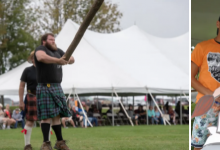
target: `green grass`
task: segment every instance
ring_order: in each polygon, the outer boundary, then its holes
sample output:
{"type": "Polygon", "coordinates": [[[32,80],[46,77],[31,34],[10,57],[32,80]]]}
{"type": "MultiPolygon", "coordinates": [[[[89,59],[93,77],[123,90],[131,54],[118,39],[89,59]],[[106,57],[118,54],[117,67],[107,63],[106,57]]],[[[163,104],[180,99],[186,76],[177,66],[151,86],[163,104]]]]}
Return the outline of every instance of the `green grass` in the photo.
{"type": "MultiPolygon", "coordinates": [[[[156,126],[148,125],[150,126],[142,125],[133,127],[129,126],[104,127],[86,128],[71,128],[62,130],[64,139],[69,140],[68,145],[71,149],[76,150],[185,150],[189,149],[189,125],[166,126],[160,125],[156,126]]],[[[22,150],[24,145],[23,135],[21,132],[21,128],[17,129],[7,130],[0,130],[0,150],[22,150]]],[[[31,143],[34,150],[39,150],[43,140],[41,129],[38,127],[33,129],[31,143]]],[[[52,144],[54,145],[56,139],[54,133],[51,137],[52,144]]]]}

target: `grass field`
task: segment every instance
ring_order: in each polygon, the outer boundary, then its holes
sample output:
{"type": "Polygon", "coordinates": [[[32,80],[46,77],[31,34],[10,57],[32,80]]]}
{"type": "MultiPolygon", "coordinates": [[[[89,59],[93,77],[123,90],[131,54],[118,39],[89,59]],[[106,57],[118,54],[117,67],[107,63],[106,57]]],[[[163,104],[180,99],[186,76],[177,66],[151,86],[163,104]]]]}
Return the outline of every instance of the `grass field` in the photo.
{"type": "MultiPolygon", "coordinates": [[[[156,126],[148,125],[150,126],[142,125],[133,127],[129,126],[104,127],[84,128],[70,128],[62,130],[63,134],[63,138],[68,140],[68,146],[73,150],[189,150],[189,125],[164,126],[160,125],[156,126]]],[[[0,130],[0,150],[22,150],[24,145],[23,135],[21,132],[21,128],[17,129],[5,130],[0,130]]],[[[39,150],[43,140],[41,129],[38,127],[33,129],[31,141],[33,150],[39,150]]],[[[55,133],[51,137],[52,146],[55,143],[55,133]]]]}

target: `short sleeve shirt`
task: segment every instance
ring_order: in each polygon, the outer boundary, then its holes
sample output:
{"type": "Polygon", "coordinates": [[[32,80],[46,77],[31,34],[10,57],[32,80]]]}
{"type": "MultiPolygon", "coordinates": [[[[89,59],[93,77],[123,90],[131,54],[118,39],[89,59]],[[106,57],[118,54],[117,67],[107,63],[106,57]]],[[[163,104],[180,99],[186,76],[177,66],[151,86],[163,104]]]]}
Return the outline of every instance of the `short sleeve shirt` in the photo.
{"type": "Polygon", "coordinates": [[[24,70],[20,79],[22,81],[27,83],[27,90],[36,90],[37,83],[36,76],[37,76],[36,73],[36,68],[35,66],[31,66],[31,67],[24,68],[26,69],[24,70]]]}
{"type": "MultiPolygon", "coordinates": [[[[36,59],[36,55],[35,55],[34,55],[36,67],[37,69],[37,82],[40,83],[61,83],[62,81],[62,65],[54,64],[46,64],[42,62],[40,62],[36,59]]],[[[35,53],[36,54],[37,51],[43,51],[48,55],[52,57],[59,58],[61,58],[64,54],[64,53],[61,49],[55,50],[51,50],[46,47],[41,45],[36,48],[35,53]]]]}
{"type": "MultiPolygon", "coordinates": [[[[210,39],[212,40],[205,41],[198,44],[197,45],[193,51],[191,55],[191,61],[195,63],[199,68],[199,77],[198,81],[205,87],[209,89],[214,92],[219,86],[220,88],[220,44],[218,44],[214,39],[210,39]]],[[[196,102],[203,96],[205,96],[201,93],[198,93],[196,102]]]]}

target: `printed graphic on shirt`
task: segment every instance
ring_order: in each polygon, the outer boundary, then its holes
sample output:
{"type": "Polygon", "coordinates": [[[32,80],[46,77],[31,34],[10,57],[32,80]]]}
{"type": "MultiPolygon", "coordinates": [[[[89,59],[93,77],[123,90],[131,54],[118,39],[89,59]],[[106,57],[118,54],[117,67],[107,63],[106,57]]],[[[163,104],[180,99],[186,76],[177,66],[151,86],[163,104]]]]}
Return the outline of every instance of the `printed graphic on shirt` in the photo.
{"type": "Polygon", "coordinates": [[[216,80],[219,82],[220,82],[220,53],[214,53],[210,52],[209,54],[208,52],[207,59],[209,70],[210,73],[211,71],[211,76],[216,80]]]}

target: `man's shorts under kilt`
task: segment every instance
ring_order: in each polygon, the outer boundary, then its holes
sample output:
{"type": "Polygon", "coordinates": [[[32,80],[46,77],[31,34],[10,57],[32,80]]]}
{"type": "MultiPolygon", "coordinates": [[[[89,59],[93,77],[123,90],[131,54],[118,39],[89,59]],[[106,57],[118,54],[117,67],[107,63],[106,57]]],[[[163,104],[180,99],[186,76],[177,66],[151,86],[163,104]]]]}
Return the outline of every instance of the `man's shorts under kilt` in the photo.
{"type": "Polygon", "coordinates": [[[209,134],[210,134],[207,128],[208,127],[213,126],[217,126],[218,117],[218,113],[220,110],[220,105],[219,100],[217,101],[215,101],[214,104],[210,110],[205,114],[201,116],[195,117],[195,119],[193,125],[192,135],[191,142],[191,146],[195,147],[196,148],[202,148],[205,143],[207,139],[209,134]]]}
{"type": "Polygon", "coordinates": [[[37,88],[36,97],[37,95],[37,115],[39,120],[45,120],[43,119],[53,118],[59,115],[61,116],[59,117],[70,117],[71,115],[71,114],[67,106],[65,96],[62,89],[60,85],[60,83],[49,83],[51,84],[38,83],[37,88]]]}
{"type": "Polygon", "coordinates": [[[37,117],[37,102],[36,98],[37,99],[35,95],[31,94],[28,93],[25,97],[25,116],[26,120],[32,121],[36,121],[38,120],[37,117]]]}

